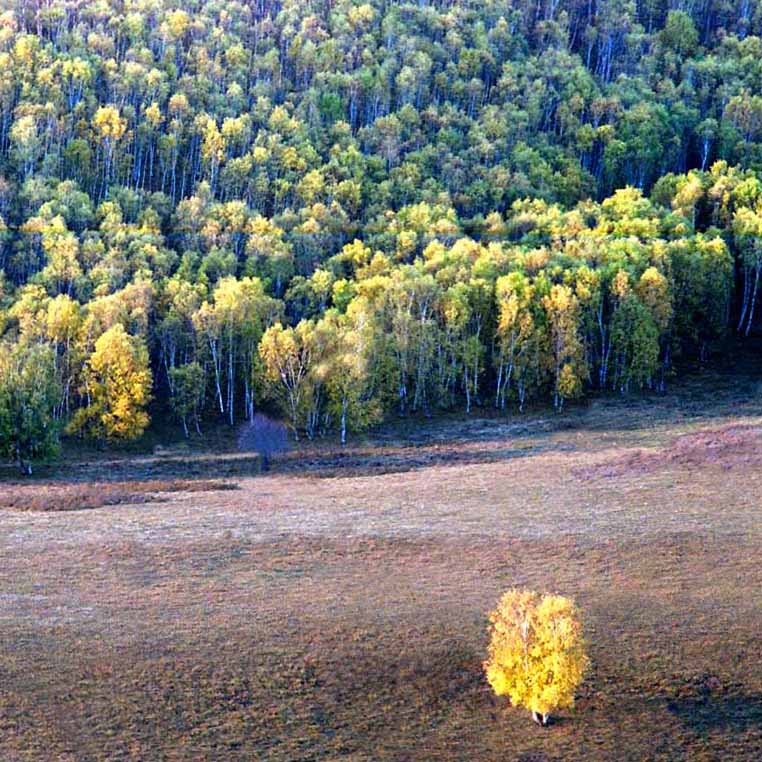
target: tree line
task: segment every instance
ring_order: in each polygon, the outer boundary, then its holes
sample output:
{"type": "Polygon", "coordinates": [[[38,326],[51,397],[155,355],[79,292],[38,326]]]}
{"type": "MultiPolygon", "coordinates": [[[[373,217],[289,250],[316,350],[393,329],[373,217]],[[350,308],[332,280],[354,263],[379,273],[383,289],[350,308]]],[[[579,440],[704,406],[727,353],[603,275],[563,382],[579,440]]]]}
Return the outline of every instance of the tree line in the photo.
{"type": "MultiPolygon", "coordinates": [[[[250,419],[261,403],[276,403],[297,437],[339,432],[341,439],[390,413],[405,414],[485,405],[522,410],[528,400],[549,400],[557,407],[589,390],[663,389],[679,357],[704,358],[720,346],[728,331],[734,280],[733,248],[739,252],[745,297],[741,326],[752,322],[758,286],[758,239],[749,232],[762,200],[762,183],[752,175],[717,163],[710,172],[663,178],[653,192],[671,199],[668,209],[628,187],[599,204],[588,200],[570,210],[539,200],[516,201],[507,215],[489,214],[478,239],[464,235],[453,209],[418,204],[388,215],[384,226],[344,246],[308,276],[295,276],[280,286],[260,268],[263,261],[272,266],[290,244],[271,222],[252,214],[246,222],[241,258],[212,269],[208,264],[219,259],[185,254],[161,276],[152,264],[173,259],[149,206],[130,224],[115,201],[102,202],[95,213],[102,225],[82,239],[68,231],[60,213],[40,218],[38,246],[52,253],[75,252],[70,261],[51,256],[46,266],[14,292],[3,315],[7,343],[0,362],[6,429],[24,429],[12,417],[14,388],[25,384],[49,413],[51,433],[57,420],[70,432],[110,440],[138,437],[148,424],[148,403],[153,395],[154,409],[171,411],[187,433],[202,431],[205,421],[250,419]],[[111,252],[110,260],[138,267],[119,289],[98,289],[102,260],[89,269],[77,266],[88,247],[111,252]],[[83,303],[76,296],[89,289],[93,296],[83,303]],[[694,226],[703,219],[714,223],[699,231],[694,226]]],[[[225,205],[191,197],[200,227],[216,221],[225,205]]],[[[54,211],[65,211],[60,196],[54,211]]]]}
{"type": "Polygon", "coordinates": [[[762,107],[754,94],[762,21],[748,4],[729,2],[680,6],[607,0],[595,4],[514,0],[395,3],[324,2],[125,3],[9,4],[0,15],[0,424],[4,451],[23,462],[51,447],[60,431],[109,441],[138,437],[154,416],[172,415],[189,436],[221,418],[234,426],[264,404],[278,406],[296,436],[346,435],[388,415],[484,406],[521,409],[533,399],[558,406],[593,389],[663,388],[682,356],[704,359],[722,343],[729,326],[748,334],[754,325],[762,257],[762,192],[757,172],[762,127],[762,107]]]}

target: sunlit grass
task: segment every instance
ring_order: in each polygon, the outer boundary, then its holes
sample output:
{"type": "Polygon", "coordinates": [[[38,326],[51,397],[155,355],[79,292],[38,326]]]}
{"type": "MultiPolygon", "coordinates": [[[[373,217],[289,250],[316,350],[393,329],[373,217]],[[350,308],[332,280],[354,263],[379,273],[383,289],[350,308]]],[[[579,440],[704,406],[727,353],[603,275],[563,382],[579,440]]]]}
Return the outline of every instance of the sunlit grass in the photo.
{"type": "MultiPolygon", "coordinates": [[[[346,451],[322,443],[275,460],[268,476],[235,477],[236,490],[220,491],[225,479],[160,477],[112,481],[98,463],[80,465],[77,475],[103,473],[98,484],[67,482],[65,472],[44,482],[1,488],[0,537],[0,759],[45,760],[628,760],[757,760],[762,739],[762,665],[758,657],[762,615],[762,533],[759,411],[753,399],[740,406],[719,394],[700,417],[685,415],[680,399],[655,400],[650,406],[603,400],[559,418],[500,419],[419,423],[413,435],[389,429],[346,451]],[[592,666],[573,710],[561,712],[555,724],[541,731],[519,710],[494,697],[481,672],[487,644],[486,616],[501,592],[513,585],[574,596],[584,616],[592,666]],[[49,512],[55,502],[89,511],[49,512]]],[[[149,466],[136,460],[112,471],[137,477],[149,466]]]]}

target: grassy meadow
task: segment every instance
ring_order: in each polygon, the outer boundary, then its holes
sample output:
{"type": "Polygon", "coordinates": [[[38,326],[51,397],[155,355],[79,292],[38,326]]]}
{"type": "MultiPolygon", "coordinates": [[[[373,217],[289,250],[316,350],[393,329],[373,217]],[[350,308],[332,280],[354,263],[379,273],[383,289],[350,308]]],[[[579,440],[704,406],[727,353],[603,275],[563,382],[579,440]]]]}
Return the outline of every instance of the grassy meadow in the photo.
{"type": "Polygon", "coordinates": [[[343,449],[328,443],[307,444],[274,459],[270,473],[258,474],[256,458],[221,446],[212,451],[168,447],[124,456],[79,452],[27,482],[4,470],[0,484],[0,760],[16,761],[178,760],[496,760],[757,760],[762,758],[762,399],[753,380],[719,369],[676,385],[666,397],[603,398],[557,414],[408,421],[385,428],[343,449]],[[572,595],[584,614],[592,668],[573,708],[544,730],[533,725],[527,713],[493,697],[481,671],[487,643],[486,616],[503,590],[516,585],[572,595]]]}

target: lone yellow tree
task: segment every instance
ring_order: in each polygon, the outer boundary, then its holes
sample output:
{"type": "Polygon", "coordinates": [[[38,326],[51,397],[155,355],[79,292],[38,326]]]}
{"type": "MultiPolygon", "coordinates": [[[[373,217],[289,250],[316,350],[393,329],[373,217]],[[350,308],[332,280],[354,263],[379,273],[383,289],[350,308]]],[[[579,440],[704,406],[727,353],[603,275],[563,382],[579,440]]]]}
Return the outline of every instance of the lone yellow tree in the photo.
{"type": "Polygon", "coordinates": [[[489,658],[483,663],[487,678],[496,695],[507,695],[514,706],[522,706],[530,710],[535,721],[542,726],[546,725],[551,711],[573,706],[575,690],[580,683],[589,664],[585,649],[579,612],[571,599],[557,595],[541,595],[532,591],[513,589],[501,596],[497,609],[490,614],[490,631],[489,658]]]}
{"type": "Polygon", "coordinates": [[[71,428],[77,430],[85,430],[95,437],[111,440],[129,440],[138,438],[146,428],[150,419],[145,409],[150,399],[152,379],[147,350],[141,338],[128,335],[121,324],[116,324],[99,337],[85,369],[85,382],[82,391],[88,400],[88,405],[78,410],[72,421],[71,428]]]}

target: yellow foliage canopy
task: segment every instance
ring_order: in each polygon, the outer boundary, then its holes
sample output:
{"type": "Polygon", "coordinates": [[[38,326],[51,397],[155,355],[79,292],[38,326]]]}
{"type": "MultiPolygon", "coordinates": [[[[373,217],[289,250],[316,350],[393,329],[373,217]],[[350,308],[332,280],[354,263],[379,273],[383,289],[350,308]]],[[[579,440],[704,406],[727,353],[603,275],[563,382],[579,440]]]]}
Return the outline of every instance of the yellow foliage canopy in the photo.
{"type": "Polygon", "coordinates": [[[512,589],[503,595],[495,611],[490,614],[490,631],[489,658],[483,664],[489,683],[497,695],[507,695],[514,706],[522,706],[533,712],[546,715],[555,710],[573,706],[575,690],[582,680],[589,663],[586,655],[579,612],[571,599],[557,595],[542,595],[531,591],[512,589]]]}
{"type": "Polygon", "coordinates": [[[73,430],[88,429],[93,435],[111,440],[131,440],[139,437],[148,425],[149,417],[145,410],[151,396],[152,376],[149,366],[147,349],[141,340],[126,333],[122,325],[118,323],[99,336],[87,365],[83,390],[90,400],[89,406],[79,409],[73,418],[71,426],[73,430]]]}
{"type": "Polygon", "coordinates": [[[119,141],[125,133],[127,126],[127,120],[121,117],[119,111],[115,106],[108,105],[99,108],[96,112],[93,118],[93,125],[98,136],[102,139],[112,141],[119,141]]]}

